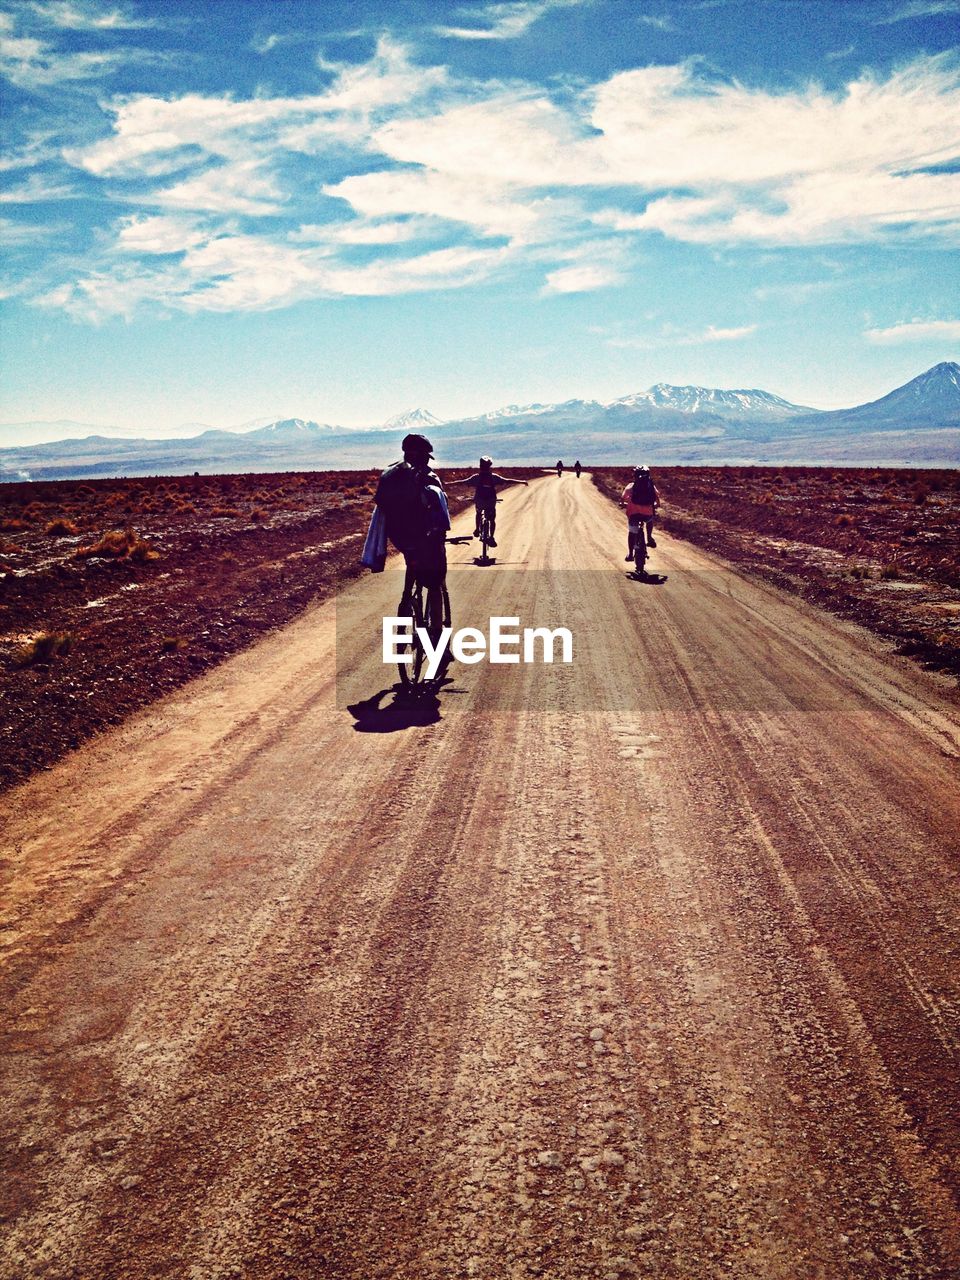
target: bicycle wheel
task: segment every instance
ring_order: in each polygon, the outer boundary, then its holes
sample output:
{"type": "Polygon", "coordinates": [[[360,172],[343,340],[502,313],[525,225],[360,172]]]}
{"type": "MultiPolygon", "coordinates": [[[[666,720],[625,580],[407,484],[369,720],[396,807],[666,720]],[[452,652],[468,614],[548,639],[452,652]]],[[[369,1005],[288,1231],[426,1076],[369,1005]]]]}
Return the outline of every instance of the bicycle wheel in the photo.
{"type": "Polygon", "coordinates": [[[637,530],[634,545],[634,554],[635,570],[638,575],[644,574],[645,561],[647,556],[647,549],[645,539],[642,528],[637,530]]]}
{"type": "Polygon", "coordinates": [[[432,644],[435,646],[440,637],[442,629],[449,621],[449,599],[444,586],[431,586],[427,591],[424,609],[424,624],[432,644]]]}
{"type": "Polygon", "coordinates": [[[485,510],[482,514],[481,523],[482,561],[488,560],[488,548],[490,533],[490,523],[488,514],[485,510]]]}
{"type": "Polygon", "coordinates": [[[426,666],[426,657],[416,629],[424,626],[422,591],[419,585],[413,589],[408,597],[401,601],[398,611],[398,616],[412,618],[412,632],[410,640],[397,646],[400,654],[398,665],[401,684],[410,688],[421,684],[426,666]]]}

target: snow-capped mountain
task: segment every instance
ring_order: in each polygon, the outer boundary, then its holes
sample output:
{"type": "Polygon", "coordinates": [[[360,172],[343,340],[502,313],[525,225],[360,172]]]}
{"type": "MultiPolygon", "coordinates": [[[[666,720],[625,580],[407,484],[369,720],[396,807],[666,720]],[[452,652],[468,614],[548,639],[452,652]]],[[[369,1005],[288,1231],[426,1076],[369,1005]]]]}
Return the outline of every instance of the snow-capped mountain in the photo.
{"type": "Polygon", "coordinates": [[[761,418],[768,421],[818,412],[810,408],[796,405],[771,393],[757,389],[726,390],[696,386],[677,386],[659,382],[645,391],[635,393],[607,403],[604,407],[622,406],[629,409],[647,406],[663,409],[671,409],[687,414],[706,412],[728,419],[761,418]]]}
{"type": "Polygon", "coordinates": [[[278,444],[294,444],[314,438],[319,434],[330,432],[333,428],[327,425],[297,418],[292,418],[274,422],[243,434],[247,442],[253,440],[278,444]]]}
{"type": "Polygon", "coordinates": [[[498,419],[519,417],[552,412],[556,407],[555,405],[534,403],[526,405],[508,405],[496,410],[490,411],[470,420],[475,421],[497,421],[498,419]]]}
{"type": "Polygon", "coordinates": [[[709,414],[729,420],[761,420],[769,422],[799,415],[817,413],[813,409],[793,404],[771,393],[760,390],[725,390],[695,386],[677,386],[659,382],[647,390],[638,392],[607,402],[575,399],[556,403],[535,403],[524,405],[509,405],[463,421],[472,422],[490,422],[556,414],[567,415],[601,414],[607,411],[633,411],[664,410],[688,415],[709,414]]]}
{"type": "Polygon", "coordinates": [[[381,430],[417,430],[441,425],[442,421],[423,407],[419,407],[395,415],[382,424],[381,430]]]}
{"type": "Polygon", "coordinates": [[[843,410],[810,411],[763,390],[725,390],[664,384],[603,404],[593,400],[570,400],[555,404],[508,405],[475,418],[444,422],[421,409],[398,415],[382,427],[346,429],[295,418],[284,419],[247,431],[208,430],[187,439],[108,438],[104,434],[0,449],[0,480],[151,474],[216,473],[385,466],[399,453],[399,438],[406,430],[429,428],[440,466],[476,461],[479,455],[490,452],[501,466],[516,463],[550,464],[558,457],[617,463],[644,458],[652,463],[801,462],[806,464],[923,465],[956,466],[960,458],[960,364],[944,361],[874,402],[843,410]]]}
{"type": "Polygon", "coordinates": [[[849,409],[835,410],[819,415],[816,421],[832,430],[840,426],[848,429],[867,430],[911,429],[917,427],[951,426],[960,423],[960,364],[953,362],[941,362],[878,400],[849,409]]]}

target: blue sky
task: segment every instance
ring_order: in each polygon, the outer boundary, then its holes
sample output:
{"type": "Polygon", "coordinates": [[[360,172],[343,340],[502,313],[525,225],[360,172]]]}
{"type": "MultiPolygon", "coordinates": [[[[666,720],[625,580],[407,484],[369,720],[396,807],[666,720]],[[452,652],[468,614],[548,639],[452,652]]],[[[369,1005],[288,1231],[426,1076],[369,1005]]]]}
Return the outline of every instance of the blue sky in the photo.
{"type": "Polygon", "coordinates": [[[443,418],[479,413],[507,403],[621,396],[659,381],[767,389],[801,403],[830,408],[874,398],[960,349],[960,0],[690,0],[519,0],[505,3],[339,0],[95,3],[91,0],[19,0],[0,8],[4,143],[0,229],[3,241],[0,419],[7,423],[65,418],[162,435],[192,422],[227,427],[278,414],[362,426],[419,404],[443,418]]]}

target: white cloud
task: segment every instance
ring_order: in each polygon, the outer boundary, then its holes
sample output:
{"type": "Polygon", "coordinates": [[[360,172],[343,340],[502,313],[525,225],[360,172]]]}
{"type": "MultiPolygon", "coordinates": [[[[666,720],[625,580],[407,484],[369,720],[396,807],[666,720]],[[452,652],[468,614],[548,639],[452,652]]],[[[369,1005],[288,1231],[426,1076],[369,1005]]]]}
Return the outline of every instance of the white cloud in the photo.
{"type": "Polygon", "coordinates": [[[700,335],[689,338],[687,342],[694,344],[715,342],[736,341],[750,336],[756,332],[757,326],[753,325],[726,328],[709,325],[700,335]]]}
{"type": "Polygon", "coordinates": [[[34,89],[74,81],[97,79],[113,72],[125,59],[125,55],[113,52],[59,52],[44,42],[32,37],[4,35],[0,37],[0,74],[19,87],[34,89]]]}
{"type": "Polygon", "coordinates": [[[382,126],[373,139],[394,160],[502,191],[504,200],[516,200],[516,192],[543,187],[619,186],[636,196],[684,188],[690,196],[659,195],[641,215],[630,209],[606,211],[607,225],[613,230],[651,231],[696,241],[828,242],[871,237],[914,222],[920,235],[931,230],[950,234],[959,211],[954,175],[921,172],[960,152],[960,79],[955,58],[923,58],[882,81],[864,74],[837,95],[812,86],[800,92],[777,94],[699,79],[690,66],[656,67],[621,73],[595,88],[584,113],[565,110],[542,95],[498,91],[427,117],[401,118],[382,126]]]}
{"type": "Polygon", "coordinates": [[[392,170],[350,177],[338,184],[322,188],[325,195],[344,199],[361,214],[371,218],[402,214],[427,215],[472,225],[485,235],[501,235],[520,238],[531,231],[538,218],[537,209],[518,194],[511,195],[502,187],[488,184],[484,187],[456,176],[420,170],[392,170]]]}
{"type": "Polygon", "coordinates": [[[57,184],[38,174],[31,174],[19,186],[0,192],[0,203],[14,204],[23,203],[40,203],[71,198],[75,193],[72,188],[62,183],[57,184]]]}
{"type": "Polygon", "coordinates": [[[106,10],[89,4],[71,3],[66,0],[50,0],[44,4],[39,1],[28,6],[41,19],[56,27],[75,30],[117,30],[155,27],[159,25],[156,21],[139,17],[130,11],[119,7],[106,10]]]}
{"type": "Polygon", "coordinates": [[[271,34],[264,37],[254,38],[251,42],[251,47],[259,54],[264,55],[272,50],[279,45],[284,42],[284,37],[278,34],[271,34]]]}
{"type": "Polygon", "coordinates": [[[289,152],[315,153],[335,142],[363,145],[380,113],[407,109],[447,83],[443,68],[418,68],[410,62],[405,47],[383,38],[373,58],[360,66],[344,68],[325,93],[300,97],[239,99],[192,94],[170,99],[145,95],[109,105],[114,118],[112,134],[90,146],[67,150],[66,160],[97,176],[154,176],[180,169],[190,154],[247,160],[256,155],[268,159],[289,152]]]}
{"type": "Polygon", "coordinates": [[[623,282],[623,274],[614,266],[606,264],[576,264],[548,272],[543,290],[544,295],[554,293],[561,294],[587,292],[616,285],[623,282]]]}
{"type": "Polygon", "coordinates": [[[9,247],[34,244],[46,240],[51,236],[64,230],[64,224],[51,224],[21,223],[0,216],[0,244],[9,247]]]}
{"type": "Polygon", "coordinates": [[[675,32],[676,28],[669,16],[663,15],[658,16],[654,15],[647,14],[639,16],[638,21],[643,24],[664,32],[675,32]]]}
{"type": "Polygon", "coordinates": [[[364,246],[382,246],[407,242],[425,235],[430,224],[425,220],[413,218],[368,221],[359,217],[348,221],[322,224],[305,224],[289,234],[288,239],[296,243],[334,244],[364,246]]]}
{"type": "Polygon", "coordinates": [[[637,336],[612,336],[607,341],[607,345],[616,348],[644,350],[651,350],[667,346],[676,347],[701,345],[719,342],[738,341],[751,336],[756,332],[758,326],[754,324],[734,327],[725,327],[709,324],[705,328],[693,331],[680,329],[672,325],[664,325],[657,334],[637,336]]]}
{"type": "MultiPolygon", "coordinates": [[[[383,37],[367,62],[337,68],[327,89],[303,97],[143,96],[110,102],[111,133],[92,144],[63,151],[64,161],[102,184],[130,213],[67,298],[84,315],[95,305],[129,307],[137,298],[186,309],[275,306],[306,296],[463,286],[521,261],[544,271],[545,293],[578,292],[618,285],[634,270],[644,237],[654,234],[700,244],[805,245],[922,239],[946,242],[960,234],[960,174],[933,170],[960,154],[960,67],[955,57],[923,57],[885,77],[862,74],[836,93],[814,84],[780,93],[712,80],[694,65],[654,66],[618,73],[595,87],[554,100],[544,88],[455,79],[444,67],[417,67],[405,46],[383,37]],[[429,238],[431,252],[400,260],[394,246],[429,238]],[[147,262],[138,273],[133,258],[182,252],[178,266],[147,262]],[[242,220],[253,216],[263,223],[254,235],[242,220]]],[[[679,335],[678,341],[726,341],[747,335],[743,328],[679,335]]]]}
{"type": "Polygon", "coordinates": [[[336,260],[329,246],[307,247],[266,241],[263,237],[236,233],[192,236],[187,227],[149,225],[150,221],[125,227],[127,246],[132,246],[141,235],[148,253],[183,250],[181,261],[161,266],[119,262],[51,290],[34,300],[41,305],[62,310],[75,318],[96,323],[108,317],[131,317],[145,302],[182,312],[269,310],[314,297],[381,296],[463,287],[487,279],[508,260],[509,250],[447,248],[400,259],[383,260],[357,266],[336,260]]]}
{"type": "Polygon", "coordinates": [[[906,3],[900,4],[888,14],[875,19],[875,25],[887,25],[920,18],[955,15],[960,12],[960,0],[906,0],[906,3]]]}
{"type": "Polygon", "coordinates": [[[434,28],[436,34],[449,38],[469,40],[496,40],[513,39],[524,35],[535,22],[551,9],[571,6],[581,2],[581,0],[517,0],[513,2],[487,4],[479,11],[468,9],[460,10],[471,19],[488,25],[464,27],[442,26],[434,28]]]}
{"type": "Polygon", "coordinates": [[[880,345],[892,345],[904,342],[921,341],[960,341],[960,320],[937,320],[933,321],[914,320],[886,328],[875,328],[864,331],[869,342],[880,345]]]}
{"type": "Polygon", "coordinates": [[[124,252],[134,254],[162,255],[182,252],[203,242],[208,236],[195,220],[172,215],[143,216],[122,219],[117,239],[117,248],[124,252]]]}
{"type": "Polygon", "coordinates": [[[153,199],[154,203],[167,207],[234,215],[264,216],[279,213],[282,208],[281,192],[273,178],[257,160],[235,160],[193,176],[155,193],[153,199]]]}

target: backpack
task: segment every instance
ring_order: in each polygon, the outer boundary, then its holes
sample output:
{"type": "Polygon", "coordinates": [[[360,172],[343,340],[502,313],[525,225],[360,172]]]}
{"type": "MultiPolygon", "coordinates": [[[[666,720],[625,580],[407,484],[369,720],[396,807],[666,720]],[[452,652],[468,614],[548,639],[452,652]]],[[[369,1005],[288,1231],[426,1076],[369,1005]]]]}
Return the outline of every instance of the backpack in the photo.
{"type": "Polygon", "coordinates": [[[653,505],[655,497],[653,479],[649,476],[637,477],[634,481],[631,493],[631,501],[638,505],[653,505]]]}

